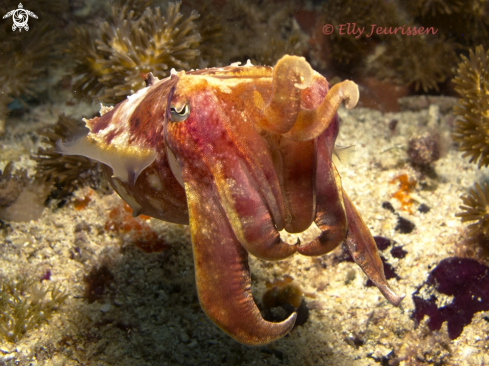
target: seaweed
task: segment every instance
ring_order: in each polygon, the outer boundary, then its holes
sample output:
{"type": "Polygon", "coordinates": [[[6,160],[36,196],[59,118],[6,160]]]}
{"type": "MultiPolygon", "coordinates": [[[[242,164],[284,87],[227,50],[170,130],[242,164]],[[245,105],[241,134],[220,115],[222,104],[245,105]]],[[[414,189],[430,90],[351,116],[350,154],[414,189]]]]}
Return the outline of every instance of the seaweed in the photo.
{"type": "Polygon", "coordinates": [[[89,132],[83,125],[84,124],[64,115],[59,115],[57,123],[51,126],[46,127],[40,130],[39,134],[43,137],[43,141],[50,146],[47,148],[39,147],[37,154],[34,154],[30,157],[37,162],[36,169],[36,179],[54,183],[55,189],[52,193],[53,198],[61,198],[65,197],[81,186],[88,184],[93,188],[99,188],[101,184],[102,171],[100,165],[92,160],[82,156],[68,155],[63,155],[56,152],[56,142],[61,139],[74,137],[72,136],[89,132]]]}
{"type": "Polygon", "coordinates": [[[426,282],[413,293],[413,300],[415,307],[412,316],[416,328],[425,316],[429,316],[428,326],[431,331],[438,330],[446,320],[448,327],[448,334],[451,340],[458,338],[466,325],[470,324],[475,313],[489,310],[489,268],[474,259],[451,257],[442,260],[431,272],[426,282]],[[438,306],[440,294],[453,297],[450,302],[445,302],[443,306],[438,306]]]}
{"type": "Polygon", "coordinates": [[[164,17],[160,8],[147,7],[142,14],[131,9],[131,4],[126,2],[122,8],[117,4],[112,4],[110,20],[104,22],[95,30],[85,28],[79,26],[75,28],[74,37],[69,49],[75,59],[76,65],[74,71],[78,78],[74,83],[74,91],[79,98],[94,97],[105,103],[116,103],[145,86],[139,74],[151,72],[157,77],[163,78],[169,75],[171,69],[190,69],[198,64],[200,36],[196,28],[195,20],[200,16],[193,10],[189,16],[183,16],[180,12],[181,1],[173,3],[169,3],[164,17]]]}
{"type": "Polygon", "coordinates": [[[0,336],[11,342],[15,342],[22,338],[29,330],[39,327],[42,323],[47,322],[65,301],[68,296],[65,291],[62,291],[59,285],[53,284],[47,286],[40,284],[38,280],[30,279],[26,277],[8,278],[0,277],[0,336]]]}

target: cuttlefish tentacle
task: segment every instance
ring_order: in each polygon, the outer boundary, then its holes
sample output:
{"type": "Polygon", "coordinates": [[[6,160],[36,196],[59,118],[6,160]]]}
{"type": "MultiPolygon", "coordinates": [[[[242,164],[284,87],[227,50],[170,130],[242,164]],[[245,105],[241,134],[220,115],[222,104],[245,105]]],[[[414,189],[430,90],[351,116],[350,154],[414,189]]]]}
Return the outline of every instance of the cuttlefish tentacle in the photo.
{"type": "Polygon", "coordinates": [[[321,231],[321,234],[314,240],[305,245],[299,247],[298,252],[304,255],[311,256],[317,256],[325,254],[336,248],[345,238],[347,230],[347,219],[342,196],[342,189],[340,176],[331,160],[331,155],[328,148],[326,135],[321,135],[316,142],[317,154],[316,183],[316,213],[315,222],[321,231]]]}
{"type": "MultiPolygon", "coordinates": [[[[263,111],[264,118],[259,119],[258,125],[266,131],[278,134],[282,134],[290,130],[294,124],[300,110],[302,90],[309,86],[312,80],[314,72],[311,67],[303,57],[292,56],[286,55],[279,60],[273,70],[272,83],[272,91],[268,103],[264,106],[263,111]]],[[[262,97],[255,96],[260,99],[262,97]]]]}
{"type": "Polygon", "coordinates": [[[383,264],[377,250],[376,244],[373,238],[365,224],[347,195],[343,189],[343,196],[348,222],[348,231],[345,243],[353,259],[362,269],[368,277],[378,288],[390,303],[397,307],[405,296],[404,294],[398,295],[390,288],[384,274],[383,264]]]}
{"type": "Polygon", "coordinates": [[[284,136],[293,140],[302,141],[313,139],[317,137],[326,130],[336,114],[338,108],[344,100],[346,109],[353,109],[357,104],[359,97],[359,93],[358,86],[353,82],[348,79],[333,86],[329,91],[319,106],[314,109],[303,109],[297,114],[297,118],[293,126],[284,136]]]}
{"type": "Polygon", "coordinates": [[[208,317],[220,328],[230,336],[239,342],[248,345],[265,345],[285,335],[293,328],[296,317],[295,313],[285,320],[279,323],[273,323],[264,320],[252,297],[250,274],[247,251],[238,241],[219,202],[219,196],[203,191],[201,186],[186,183],[195,269],[195,273],[198,295],[201,306],[208,317]]]}

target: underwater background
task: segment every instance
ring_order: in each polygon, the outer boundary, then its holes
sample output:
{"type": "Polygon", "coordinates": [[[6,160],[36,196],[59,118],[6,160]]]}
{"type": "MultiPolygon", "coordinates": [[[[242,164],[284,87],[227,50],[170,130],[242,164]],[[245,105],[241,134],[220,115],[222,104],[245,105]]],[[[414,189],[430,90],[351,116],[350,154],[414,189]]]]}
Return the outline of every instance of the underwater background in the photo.
{"type": "MultiPolygon", "coordinates": [[[[162,1],[28,0],[24,2],[0,1],[0,143],[0,365],[489,365],[489,138],[489,3],[482,0],[249,1],[229,0],[168,2],[162,1]],[[287,336],[265,347],[242,346],[217,328],[201,310],[196,290],[189,228],[143,216],[133,217],[131,209],[110,187],[99,163],[84,157],[61,155],[54,150],[56,141],[86,132],[83,119],[97,117],[102,106],[113,106],[146,86],[140,74],[151,72],[161,80],[176,71],[228,65],[237,62],[273,66],[285,54],[302,56],[333,85],[349,78],[359,85],[361,99],[354,110],[339,109],[340,131],[336,144],[343,146],[355,145],[355,154],[337,164],[343,185],[375,239],[391,287],[407,296],[398,308],[388,303],[352,260],[343,244],[326,256],[309,258],[297,255],[285,261],[266,262],[250,256],[254,298],[265,319],[278,322],[297,310],[298,324],[287,336]]],[[[316,226],[300,234],[284,238],[289,242],[311,240],[319,234],[316,226]]]]}

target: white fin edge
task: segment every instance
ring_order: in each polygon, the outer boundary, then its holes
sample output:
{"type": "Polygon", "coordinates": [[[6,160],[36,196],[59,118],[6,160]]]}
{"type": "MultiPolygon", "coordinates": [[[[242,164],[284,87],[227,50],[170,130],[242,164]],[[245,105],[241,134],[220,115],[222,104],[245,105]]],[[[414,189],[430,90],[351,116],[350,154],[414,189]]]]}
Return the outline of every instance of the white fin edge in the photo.
{"type": "Polygon", "coordinates": [[[345,146],[340,146],[336,145],[334,146],[332,159],[334,164],[336,165],[340,162],[345,165],[348,165],[351,161],[355,153],[355,145],[345,146]]]}
{"type": "Polygon", "coordinates": [[[146,168],[153,163],[156,158],[156,152],[151,149],[144,149],[130,146],[121,148],[111,145],[106,145],[98,142],[87,135],[76,138],[70,141],[63,141],[59,140],[56,144],[56,152],[66,155],[80,155],[98,161],[111,167],[113,171],[113,177],[117,178],[123,182],[133,185],[141,172],[146,168]]]}

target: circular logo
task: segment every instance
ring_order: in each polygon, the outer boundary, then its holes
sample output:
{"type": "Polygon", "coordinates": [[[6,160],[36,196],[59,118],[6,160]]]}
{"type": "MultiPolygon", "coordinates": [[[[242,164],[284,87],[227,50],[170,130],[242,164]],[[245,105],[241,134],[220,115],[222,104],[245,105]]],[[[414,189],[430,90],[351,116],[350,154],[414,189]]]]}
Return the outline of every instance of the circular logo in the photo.
{"type": "Polygon", "coordinates": [[[325,35],[329,35],[333,33],[334,31],[334,26],[330,24],[327,24],[323,26],[322,30],[325,35]]]}
{"type": "Polygon", "coordinates": [[[14,31],[17,29],[21,30],[24,29],[27,31],[29,30],[28,22],[29,16],[33,17],[34,18],[39,18],[34,13],[28,10],[24,9],[22,3],[19,3],[18,8],[9,12],[3,16],[3,19],[12,16],[13,22],[12,30],[14,31]]]}
{"type": "Polygon", "coordinates": [[[12,17],[13,17],[14,26],[18,27],[20,29],[25,27],[27,31],[28,30],[28,26],[27,24],[29,15],[25,9],[19,9],[15,10],[12,17]]]}

